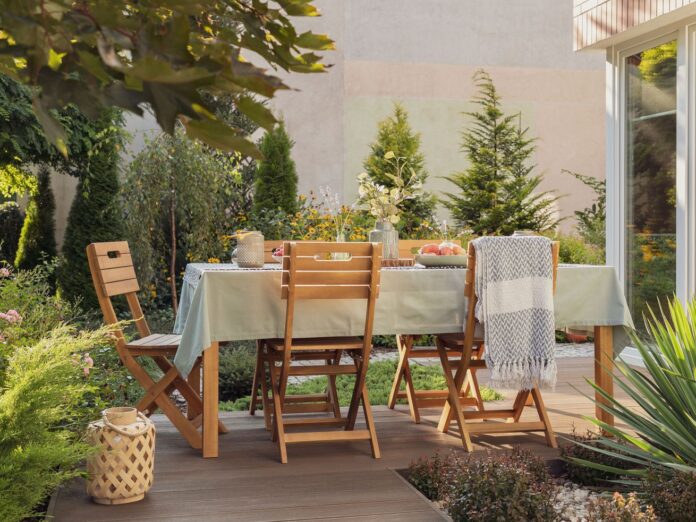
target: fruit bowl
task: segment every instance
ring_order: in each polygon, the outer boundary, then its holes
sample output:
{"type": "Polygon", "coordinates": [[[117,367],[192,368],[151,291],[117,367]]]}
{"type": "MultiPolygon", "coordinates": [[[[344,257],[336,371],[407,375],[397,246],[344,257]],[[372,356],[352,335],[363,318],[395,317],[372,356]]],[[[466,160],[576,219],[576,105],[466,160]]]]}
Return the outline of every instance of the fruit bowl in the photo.
{"type": "Polygon", "coordinates": [[[441,267],[445,266],[466,267],[467,265],[468,255],[440,255],[416,254],[415,259],[416,263],[420,264],[426,267],[441,267]]]}

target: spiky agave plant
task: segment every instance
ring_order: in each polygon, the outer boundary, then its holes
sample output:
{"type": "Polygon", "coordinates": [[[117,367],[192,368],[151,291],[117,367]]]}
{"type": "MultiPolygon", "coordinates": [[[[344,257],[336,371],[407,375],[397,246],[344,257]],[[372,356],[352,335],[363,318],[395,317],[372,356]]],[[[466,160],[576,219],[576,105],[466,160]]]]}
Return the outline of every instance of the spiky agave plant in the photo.
{"type": "Polygon", "coordinates": [[[596,462],[570,458],[573,462],[617,474],[620,482],[640,490],[643,480],[651,470],[656,468],[670,473],[679,472],[696,473],[696,297],[684,307],[678,299],[671,300],[666,314],[661,308],[659,316],[652,311],[646,321],[648,336],[644,338],[631,331],[631,339],[643,358],[645,370],[632,368],[621,359],[615,363],[616,383],[638,406],[637,410],[605,392],[593,382],[587,380],[606,401],[599,406],[629,427],[625,430],[605,423],[597,419],[589,419],[610,436],[601,436],[594,445],[579,444],[600,454],[624,460],[635,465],[629,470],[616,468],[596,462]]]}

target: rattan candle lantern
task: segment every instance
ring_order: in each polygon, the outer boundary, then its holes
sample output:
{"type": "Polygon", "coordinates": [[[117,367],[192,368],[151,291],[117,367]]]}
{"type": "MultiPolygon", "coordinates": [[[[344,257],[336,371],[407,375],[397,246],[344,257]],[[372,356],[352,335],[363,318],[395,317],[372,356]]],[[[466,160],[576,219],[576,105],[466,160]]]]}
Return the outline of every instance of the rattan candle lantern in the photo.
{"type": "Polygon", "coordinates": [[[250,231],[248,232],[242,232],[237,234],[237,247],[232,255],[233,258],[241,268],[259,268],[264,266],[264,237],[262,233],[257,231],[250,231]]]}
{"type": "Polygon", "coordinates": [[[87,492],[98,504],[123,504],[141,500],[152,485],[154,469],[155,435],[155,427],[151,420],[134,408],[110,408],[103,412],[102,419],[91,423],[88,428],[88,438],[93,445],[99,447],[99,451],[88,460],[88,473],[87,492]]]}

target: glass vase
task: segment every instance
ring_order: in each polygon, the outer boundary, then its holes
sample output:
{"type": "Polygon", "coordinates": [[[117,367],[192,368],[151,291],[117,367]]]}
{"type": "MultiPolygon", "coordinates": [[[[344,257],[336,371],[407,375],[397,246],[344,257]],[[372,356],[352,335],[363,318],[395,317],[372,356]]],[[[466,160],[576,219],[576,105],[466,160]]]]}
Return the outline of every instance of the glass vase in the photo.
{"type": "MultiPolygon", "coordinates": [[[[346,260],[350,259],[350,254],[346,253],[334,253],[332,257],[335,260],[346,260]]],[[[338,243],[342,243],[346,242],[345,236],[345,232],[337,232],[336,237],[336,242],[338,243]]]]}
{"type": "Polygon", "coordinates": [[[388,260],[394,260],[399,258],[398,241],[398,231],[396,230],[391,222],[384,220],[378,220],[375,224],[375,228],[369,234],[369,242],[381,242],[383,246],[383,259],[388,260]]]}

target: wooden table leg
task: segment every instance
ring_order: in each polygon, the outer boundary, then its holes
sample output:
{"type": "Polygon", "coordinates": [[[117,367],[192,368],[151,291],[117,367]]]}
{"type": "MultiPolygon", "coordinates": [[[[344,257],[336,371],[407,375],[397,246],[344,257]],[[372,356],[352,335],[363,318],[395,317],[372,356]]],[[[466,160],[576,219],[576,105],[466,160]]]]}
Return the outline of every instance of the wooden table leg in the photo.
{"type": "MultiPolygon", "coordinates": [[[[612,370],[613,368],[613,327],[609,326],[595,326],[594,331],[595,361],[595,381],[598,386],[609,395],[613,396],[614,391],[612,370]]],[[[596,418],[612,426],[614,425],[614,416],[606,412],[598,405],[596,405],[596,418]]],[[[606,404],[606,401],[596,391],[595,396],[596,401],[606,404]]]]}
{"type": "Polygon", "coordinates": [[[219,359],[219,347],[217,342],[215,342],[203,352],[203,423],[202,427],[203,439],[203,458],[213,458],[218,456],[218,381],[219,359]]]}

